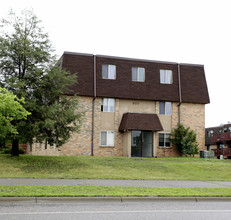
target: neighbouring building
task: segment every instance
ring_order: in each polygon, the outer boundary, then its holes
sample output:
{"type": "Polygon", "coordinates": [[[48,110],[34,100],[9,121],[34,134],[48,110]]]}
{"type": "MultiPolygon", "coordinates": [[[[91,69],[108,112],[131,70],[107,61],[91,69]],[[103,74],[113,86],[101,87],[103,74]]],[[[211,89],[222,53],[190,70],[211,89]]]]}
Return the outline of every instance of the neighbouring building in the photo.
{"type": "Polygon", "coordinates": [[[205,131],[205,144],[207,148],[208,151],[213,150],[214,152],[215,157],[220,158],[221,154],[224,158],[231,158],[231,124],[225,124],[215,127],[206,128],[205,131]]]}
{"type": "Polygon", "coordinates": [[[187,64],[181,64],[170,62],[165,62],[97,55],[67,52],[64,53],[61,59],[62,67],[73,74],[77,72],[78,78],[78,82],[72,87],[73,93],[67,95],[78,94],[79,98],[80,106],[79,110],[84,111],[85,115],[80,132],[73,134],[69,142],[58,148],[50,146],[46,147],[42,144],[36,144],[28,149],[28,154],[53,155],[77,155],[114,156],[124,156],[128,157],[132,156],[143,157],[161,157],[178,156],[178,152],[171,144],[169,139],[172,129],[176,127],[179,121],[196,132],[200,150],[205,150],[205,104],[210,103],[203,65],[187,64]]]}

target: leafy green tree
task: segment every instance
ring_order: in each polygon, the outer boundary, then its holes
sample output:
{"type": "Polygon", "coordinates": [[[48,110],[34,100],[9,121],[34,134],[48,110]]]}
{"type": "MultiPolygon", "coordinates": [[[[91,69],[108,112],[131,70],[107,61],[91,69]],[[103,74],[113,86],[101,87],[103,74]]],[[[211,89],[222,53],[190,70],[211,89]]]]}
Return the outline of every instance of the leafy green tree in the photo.
{"type": "Polygon", "coordinates": [[[6,89],[0,88],[0,139],[6,139],[8,135],[13,136],[18,134],[17,128],[14,124],[15,121],[23,119],[26,119],[27,117],[30,113],[24,109],[25,108],[21,105],[25,103],[23,98],[20,99],[16,97],[15,96],[12,92],[8,92],[6,89]]]}
{"type": "Polygon", "coordinates": [[[170,140],[176,147],[176,148],[181,156],[183,155],[183,154],[187,156],[188,155],[194,155],[199,153],[198,148],[198,144],[196,138],[196,133],[188,127],[189,128],[186,128],[182,125],[184,124],[178,124],[176,128],[172,131],[170,140]]]}
{"type": "MultiPolygon", "coordinates": [[[[33,12],[26,10],[22,12],[20,17],[11,11],[8,19],[3,19],[1,25],[0,48],[0,80],[1,86],[12,92],[19,98],[24,97],[25,101],[23,104],[24,108],[31,113],[26,120],[18,120],[15,125],[17,129],[18,133],[17,137],[12,140],[13,150],[18,148],[19,140],[26,142],[33,143],[34,141],[43,142],[53,145],[59,146],[66,142],[73,131],[78,131],[80,125],[82,113],[77,113],[78,103],[78,99],[74,97],[63,96],[69,92],[68,88],[76,82],[76,75],[72,75],[62,69],[57,65],[57,61],[53,55],[54,51],[47,35],[40,26],[40,22],[33,12]]],[[[12,152],[12,155],[18,155],[17,152],[12,152]]]]}

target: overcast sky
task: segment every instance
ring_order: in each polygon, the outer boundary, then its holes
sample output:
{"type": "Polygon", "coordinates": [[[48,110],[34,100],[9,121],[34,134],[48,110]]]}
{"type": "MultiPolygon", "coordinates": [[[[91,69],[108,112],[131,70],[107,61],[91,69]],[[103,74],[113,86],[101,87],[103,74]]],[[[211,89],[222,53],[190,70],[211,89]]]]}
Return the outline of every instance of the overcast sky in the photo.
{"type": "Polygon", "coordinates": [[[0,0],[0,18],[6,18],[10,8],[19,13],[21,9],[33,9],[36,15],[42,20],[42,24],[56,50],[57,55],[61,56],[64,51],[68,51],[136,58],[184,63],[204,64],[211,104],[206,105],[206,127],[218,126],[231,120],[231,103],[229,95],[231,80],[230,56],[231,50],[231,5],[229,0],[125,0],[54,0],[0,0]]]}

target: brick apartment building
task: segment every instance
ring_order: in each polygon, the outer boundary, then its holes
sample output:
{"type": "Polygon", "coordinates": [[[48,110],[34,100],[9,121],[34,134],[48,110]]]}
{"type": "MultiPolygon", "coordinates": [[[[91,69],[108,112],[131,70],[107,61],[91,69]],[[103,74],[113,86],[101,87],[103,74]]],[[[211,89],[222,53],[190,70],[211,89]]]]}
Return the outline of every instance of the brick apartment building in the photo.
{"type": "Polygon", "coordinates": [[[84,111],[85,115],[80,132],[73,134],[69,142],[58,148],[49,146],[45,149],[43,144],[34,144],[28,153],[30,154],[51,155],[76,155],[115,156],[161,157],[178,156],[178,151],[170,144],[169,137],[172,129],[176,127],[178,122],[183,123],[186,127],[188,126],[196,132],[200,150],[205,150],[205,104],[210,103],[203,65],[185,64],[181,64],[170,62],[165,62],[116,57],[78,53],[64,52],[61,59],[62,67],[72,73],[77,73],[78,77],[78,82],[72,87],[73,93],[68,95],[78,94],[80,106],[79,110],[84,111]]]}

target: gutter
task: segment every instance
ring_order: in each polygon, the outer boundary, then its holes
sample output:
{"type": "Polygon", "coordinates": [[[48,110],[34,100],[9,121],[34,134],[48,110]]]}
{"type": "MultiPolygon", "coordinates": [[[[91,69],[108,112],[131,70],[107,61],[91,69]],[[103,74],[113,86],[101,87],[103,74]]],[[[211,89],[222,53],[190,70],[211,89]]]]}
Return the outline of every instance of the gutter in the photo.
{"type": "Polygon", "coordinates": [[[93,90],[94,94],[92,102],[92,133],[91,137],[92,135],[91,140],[91,156],[94,156],[94,117],[95,107],[96,91],[96,57],[97,56],[93,55],[93,81],[94,79],[93,86],[93,90]]]}
{"type": "Polygon", "coordinates": [[[181,85],[180,70],[180,64],[176,64],[178,65],[178,80],[179,94],[179,102],[177,106],[178,106],[178,122],[180,125],[181,121],[181,115],[180,108],[182,101],[181,85]]]}

